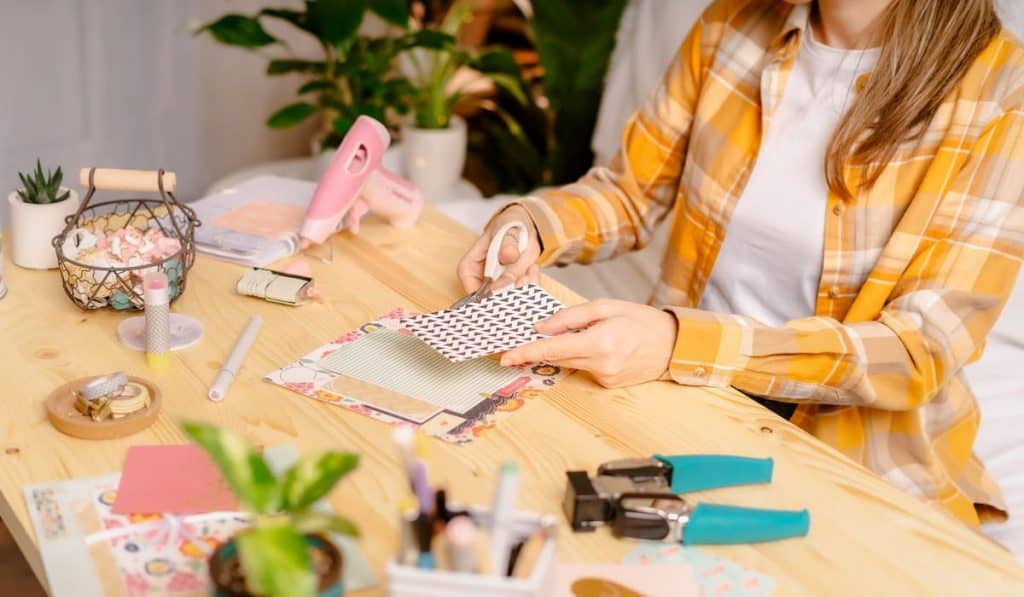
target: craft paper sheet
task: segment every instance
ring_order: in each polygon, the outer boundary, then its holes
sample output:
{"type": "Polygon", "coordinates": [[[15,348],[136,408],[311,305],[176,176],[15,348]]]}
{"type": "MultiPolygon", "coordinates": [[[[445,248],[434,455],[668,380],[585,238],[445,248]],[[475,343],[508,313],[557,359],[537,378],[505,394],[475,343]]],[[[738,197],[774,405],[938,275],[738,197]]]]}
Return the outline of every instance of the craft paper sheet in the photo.
{"type": "Polygon", "coordinates": [[[197,444],[179,445],[156,445],[132,446],[127,451],[113,508],[115,514],[132,514],[157,512],[177,514],[194,514],[218,511],[237,510],[237,500],[210,457],[197,444]]]}
{"type": "Polygon", "coordinates": [[[468,443],[493,427],[508,414],[519,409],[567,373],[554,365],[542,364],[518,368],[502,368],[493,360],[485,359],[456,363],[450,362],[413,337],[400,323],[412,315],[400,309],[344,335],[265,377],[266,381],[280,385],[311,398],[343,407],[391,424],[411,424],[425,433],[456,443],[468,443]]]}
{"type": "MultiPolygon", "coordinates": [[[[114,474],[24,487],[29,514],[34,526],[51,595],[58,597],[146,597],[154,595],[178,597],[207,597],[211,594],[206,557],[221,543],[249,524],[244,514],[239,512],[217,512],[183,516],[156,514],[119,515],[112,511],[121,474],[114,474]]],[[[332,539],[343,553],[346,589],[351,590],[373,586],[375,579],[356,542],[347,537],[332,535],[332,539]]],[[[264,456],[273,470],[278,473],[295,461],[299,455],[292,445],[266,449],[264,456]]]]}
{"type": "Polygon", "coordinates": [[[548,317],[565,306],[539,286],[532,284],[517,288],[510,288],[496,293],[478,302],[461,307],[408,318],[401,323],[417,337],[453,362],[460,362],[479,357],[497,354],[542,338],[534,328],[536,323],[548,317]]]}
{"type": "Polygon", "coordinates": [[[691,568],[701,595],[721,597],[765,597],[774,591],[776,584],[773,577],[757,572],[746,567],[703,550],[676,544],[643,541],[621,560],[625,564],[669,566],[685,565],[691,568]]]}

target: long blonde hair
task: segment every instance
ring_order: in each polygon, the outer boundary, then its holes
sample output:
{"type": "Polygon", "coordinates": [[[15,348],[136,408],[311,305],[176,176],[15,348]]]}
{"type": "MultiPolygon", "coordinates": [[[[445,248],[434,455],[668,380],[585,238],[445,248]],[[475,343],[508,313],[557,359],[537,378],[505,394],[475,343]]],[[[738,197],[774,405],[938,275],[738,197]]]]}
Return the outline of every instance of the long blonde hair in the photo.
{"type": "Polygon", "coordinates": [[[881,50],[876,67],[834,133],[827,152],[825,167],[829,188],[844,198],[853,197],[843,174],[843,166],[849,162],[868,166],[861,183],[870,189],[878,179],[882,170],[895,154],[899,145],[920,135],[943,101],[958,83],[976,58],[999,32],[1001,25],[992,0],[893,0],[882,23],[880,32],[881,50]]]}

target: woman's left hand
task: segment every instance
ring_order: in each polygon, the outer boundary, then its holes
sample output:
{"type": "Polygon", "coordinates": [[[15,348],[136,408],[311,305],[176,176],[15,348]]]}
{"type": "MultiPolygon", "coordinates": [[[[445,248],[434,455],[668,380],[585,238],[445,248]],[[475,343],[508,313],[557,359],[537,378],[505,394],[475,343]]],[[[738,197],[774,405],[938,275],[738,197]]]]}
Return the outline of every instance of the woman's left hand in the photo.
{"type": "Polygon", "coordinates": [[[601,299],[564,309],[535,325],[537,332],[551,336],[503,353],[500,364],[507,366],[541,362],[547,362],[564,367],[589,371],[598,383],[606,387],[621,387],[659,379],[668,369],[676,339],[677,325],[675,317],[670,313],[649,306],[619,300],[601,299]],[[580,333],[568,333],[577,329],[580,333]]]}

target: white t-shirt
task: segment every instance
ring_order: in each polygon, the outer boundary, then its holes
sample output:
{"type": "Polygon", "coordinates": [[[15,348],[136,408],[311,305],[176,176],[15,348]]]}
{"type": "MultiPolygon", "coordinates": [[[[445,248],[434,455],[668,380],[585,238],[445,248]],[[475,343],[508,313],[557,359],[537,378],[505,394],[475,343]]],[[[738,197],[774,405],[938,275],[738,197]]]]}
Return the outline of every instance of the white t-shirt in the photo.
{"type": "Polygon", "coordinates": [[[877,60],[878,50],[838,50],[815,41],[809,26],[781,100],[772,115],[750,178],[733,211],[720,252],[700,304],[702,310],[748,316],[766,325],[778,326],[795,319],[813,316],[822,267],[828,189],[824,169],[825,153],[831,137],[847,107],[855,96],[855,81],[858,75],[871,70],[877,60]]]}

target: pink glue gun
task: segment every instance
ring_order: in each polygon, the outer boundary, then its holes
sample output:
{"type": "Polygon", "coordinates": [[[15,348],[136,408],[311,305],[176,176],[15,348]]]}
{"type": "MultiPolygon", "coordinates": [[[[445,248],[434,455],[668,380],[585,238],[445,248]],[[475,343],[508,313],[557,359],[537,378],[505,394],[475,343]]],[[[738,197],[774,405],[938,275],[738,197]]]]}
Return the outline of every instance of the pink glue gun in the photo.
{"type": "Polygon", "coordinates": [[[382,167],[381,160],[390,143],[390,134],[383,124],[368,116],[359,116],[346,135],[315,190],[299,234],[303,249],[323,242],[340,228],[343,217],[348,228],[357,234],[361,217],[369,211],[382,215],[395,227],[409,227],[416,221],[422,209],[423,200],[419,190],[410,182],[382,167]]]}

